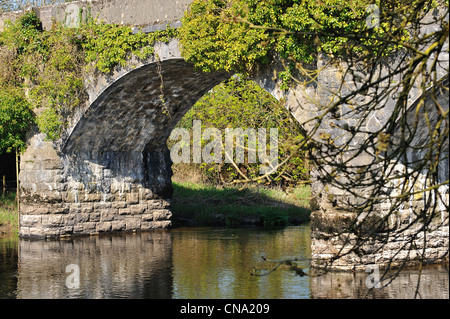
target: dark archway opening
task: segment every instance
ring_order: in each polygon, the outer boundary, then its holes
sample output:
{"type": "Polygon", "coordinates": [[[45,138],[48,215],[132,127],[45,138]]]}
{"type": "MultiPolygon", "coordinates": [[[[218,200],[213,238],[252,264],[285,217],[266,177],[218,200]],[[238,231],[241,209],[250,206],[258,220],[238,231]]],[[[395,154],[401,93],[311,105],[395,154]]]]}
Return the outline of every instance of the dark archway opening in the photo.
{"type": "Polygon", "coordinates": [[[15,191],[17,187],[16,164],[16,158],[14,153],[4,153],[0,155],[0,194],[4,193],[3,192],[3,187],[7,191],[15,191]],[[5,184],[2,183],[5,181],[5,184]]]}

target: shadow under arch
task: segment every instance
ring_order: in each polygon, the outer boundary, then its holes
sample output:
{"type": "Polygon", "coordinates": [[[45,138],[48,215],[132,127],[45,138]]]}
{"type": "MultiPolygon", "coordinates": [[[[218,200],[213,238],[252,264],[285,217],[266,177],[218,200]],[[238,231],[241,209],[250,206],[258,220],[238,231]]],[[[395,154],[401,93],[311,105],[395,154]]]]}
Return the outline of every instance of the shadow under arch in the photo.
{"type": "Polygon", "coordinates": [[[160,61],[158,60],[135,69],[119,78],[106,88],[89,106],[71,132],[62,148],[68,179],[83,184],[84,188],[98,190],[104,194],[114,191],[110,188],[127,189],[139,184],[162,198],[170,198],[172,193],[171,182],[171,162],[166,142],[173,128],[197,100],[216,85],[229,78],[231,74],[224,72],[204,73],[196,70],[181,58],[175,57],[160,61]]]}

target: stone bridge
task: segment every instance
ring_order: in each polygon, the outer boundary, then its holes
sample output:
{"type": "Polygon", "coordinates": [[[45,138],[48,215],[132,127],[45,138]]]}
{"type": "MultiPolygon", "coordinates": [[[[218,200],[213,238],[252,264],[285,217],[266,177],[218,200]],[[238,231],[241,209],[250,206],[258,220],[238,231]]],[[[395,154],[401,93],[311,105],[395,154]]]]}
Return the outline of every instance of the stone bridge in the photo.
{"type": "MultiPolygon", "coordinates": [[[[59,237],[121,231],[143,231],[158,228],[168,228],[171,224],[170,199],[172,195],[171,176],[171,161],[166,142],[173,128],[192,105],[209,90],[232,75],[225,73],[202,73],[197,71],[180,56],[178,40],[174,39],[169,44],[157,43],[154,57],[145,60],[131,59],[126,67],[118,67],[110,74],[86,79],[85,84],[89,98],[88,102],[72,112],[62,138],[54,142],[46,141],[43,134],[36,132],[30,135],[28,148],[21,158],[20,175],[21,199],[20,237],[59,237]]],[[[146,32],[163,29],[170,23],[172,27],[178,25],[190,1],[186,0],[170,1],[147,1],[143,0],[121,1],[101,0],[97,1],[80,1],[34,9],[42,22],[44,29],[50,28],[54,18],[76,28],[80,12],[88,13],[107,23],[130,25],[146,32]]],[[[0,20],[16,19],[13,12],[0,20]]]]}
{"type": "MultiPolygon", "coordinates": [[[[174,39],[168,44],[158,43],[154,50],[159,59],[151,58],[145,60],[131,59],[126,67],[118,67],[110,74],[86,79],[85,84],[89,98],[87,103],[75,109],[68,119],[68,125],[59,140],[54,142],[46,141],[43,133],[31,132],[28,141],[28,148],[21,158],[20,170],[21,200],[20,236],[45,238],[127,231],[143,231],[169,227],[171,223],[170,199],[172,195],[171,176],[171,162],[166,142],[173,128],[192,105],[208,91],[232,75],[224,72],[204,73],[197,71],[180,56],[178,40],[174,39]]],[[[53,19],[65,22],[70,26],[76,27],[80,8],[107,23],[130,25],[146,32],[164,29],[167,24],[177,27],[191,0],[97,0],[87,1],[83,0],[54,6],[43,7],[35,9],[45,28],[50,28],[53,19]]],[[[308,108],[307,93],[316,94],[315,88],[295,89],[286,94],[272,78],[273,70],[281,70],[281,66],[275,62],[255,77],[255,81],[277,98],[286,98],[290,112],[301,122],[310,115],[305,113],[308,108]]],[[[322,86],[336,86],[338,70],[330,67],[319,75],[322,86]]],[[[319,239],[313,242],[313,253],[320,257],[326,245],[319,239]]],[[[381,111],[372,115],[372,122],[382,123],[389,113],[381,111]]],[[[442,166],[442,179],[448,179],[448,157],[442,166]]],[[[6,19],[15,19],[15,13],[0,16],[0,29],[6,19]]],[[[327,190],[337,196],[342,195],[339,190],[327,190]]],[[[328,196],[319,194],[325,203],[328,196]]],[[[446,245],[448,251],[448,225],[446,245]]],[[[323,204],[322,212],[328,213],[323,204]]],[[[448,94],[442,98],[448,102],[448,94]]],[[[417,96],[411,96],[411,103],[417,96]]]]}

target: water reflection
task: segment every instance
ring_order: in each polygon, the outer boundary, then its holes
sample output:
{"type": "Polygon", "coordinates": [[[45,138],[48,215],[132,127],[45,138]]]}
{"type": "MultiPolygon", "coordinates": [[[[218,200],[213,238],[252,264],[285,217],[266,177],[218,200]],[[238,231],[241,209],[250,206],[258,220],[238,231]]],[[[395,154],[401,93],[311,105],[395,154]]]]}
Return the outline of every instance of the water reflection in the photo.
{"type": "MultiPolygon", "coordinates": [[[[418,270],[403,271],[397,279],[384,289],[374,289],[369,294],[365,284],[367,273],[331,273],[318,277],[301,277],[286,268],[281,268],[267,276],[250,276],[253,269],[271,269],[274,265],[262,260],[261,255],[271,259],[306,258],[310,257],[310,228],[306,226],[270,230],[253,228],[243,229],[196,228],[176,229],[143,233],[79,238],[63,241],[0,240],[0,298],[221,298],[254,298],[413,298],[418,270]],[[66,279],[72,274],[66,272],[67,265],[76,265],[79,270],[79,288],[73,289],[67,286],[66,279]]],[[[448,271],[441,266],[422,270],[420,298],[449,298],[448,271]]],[[[297,265],[308,272],[308,261],[302,261],[297,265]]]]}
{"type": "MultiPolygon", "coordinates": [[[[443,265],[427,266],[421,271],[419,289],[416,297],[416,289],[419,278],[419,273],[418,269],[403,269],[393,281],[386,279],[379,288],[375,288],[369,289],[366,284],[368,274],[363,272],[354,273],[338,272],[330,272],[325,275],[311,278],[312,298],[341,299],[353,299],[357,298],[380,299],[411,299],[415,298],[428,299],[449,299],[449,274],[447,269],[443,265]]],[[[397,272],[391,271],[385,278],[397,272]]],[[[380,275],[384,274],[380,271],[380,275]]]]}
{"type": "Polygon", "coordinates": [[[135,234],[79,238],[68,241],[29,241],[21,240],[19,246],[18,281],[17,298],[165,298],[170,298],[172,289],[171,262],[172,247],[170,233],[166,231],[157,231],[153,232],[135,234]],[[67,277],[72,273],[66,273],[67,265],[77,265],[79,269],[79,289],[69,289],[66,284],[67,277]]]}
{"type": "Polygon", "coordinates": [[[0,239],[0,298],[15,298],[15,294],[17,285],[17,256],[18,239],[14,238],[12,239],[0,239]]]}
{"type": "MultiPolygon", "coordinates": [[[[308,278],[296,276],[293,272],[285,271],[274,272],[269,276],[259,277],[250,275],[253,268],[269,268],[274,265],[262,261],[261,256],[269,258],[291,258],[300,257],[307,258],[310,254],[310,239],[308,226],[272,230],[250,229],[212,229],[208,228],[185,231],[184,230],[174,231],[172,236],[173,244],[174,285],[173,298],[299,298],[310,298],[310,284],[308,278]]],[[[308,267],[307,261],[300,267],[308,267]]]]}

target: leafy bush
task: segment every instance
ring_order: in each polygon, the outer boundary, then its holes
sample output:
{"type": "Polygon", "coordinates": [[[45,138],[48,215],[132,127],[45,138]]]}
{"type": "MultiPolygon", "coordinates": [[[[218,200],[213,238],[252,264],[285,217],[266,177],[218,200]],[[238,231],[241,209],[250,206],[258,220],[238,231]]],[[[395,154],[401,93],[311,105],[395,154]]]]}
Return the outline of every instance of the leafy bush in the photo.
{"type": "Polygon", "coordinates": [[[0,153],[16,151],[16,149],[20,152],[24,150],[26,146],[25,141],[25,136],[30,126],[33,122],[34,116],[30,105],[19,90],[11,88],[3,87],[0,90],[0,153]]]}
{"type": "MultiPolygon", "coordinates": [[[[307,151],[297,148],[303,138],[299,124],[281,102],[276,101],[271,95],[252,81],[248,80],[241,76],[234,76],[229,80],[217,86],[200,99],[186,114],[176,126],[192,130],[193,120],[200,120],[202,125],[202,131],[207,128],[218,128],[222,133],[222,144],[225,145],[225,128],[241,128],[245,131],[248,127],[256,130],[265,127],[268,133],[271,128],[278,128],[278,164],[288,159],[285,164],[267,178],[258,181],[273,185],[286,184],[294,185],[309,178],[309,166],[307,158],[307,151]]],[[[205,176],[214,184],[237,182],[242,179],[242,172],[249,180],[254,180],[260,177],[260,163],[248,163],[248,152],[246,151],[244,156],[245,162],[236,164],[241,172],[240,174],[231,163],[215,163],[209,164],[203,163],[199,167],[205,176]]],[[[202,140],[202,147],[210,141],[202,140]]],[[[169,148],[175,141],[169,140],[169,148]]],[[[223,160],[226,154],[221,154],[223,160]]]]}
{"type": "MultiPolygon", "coordinates": [[[[320,52],[337,56],[349,54],[348,48],[352,47],[351,54],[358,53],[362,55],[376,55],[379,50],[390,52],[397,44],[383,45],[376,39],[385,35],[386,30],[406,32],[400,21],[382,21],[380,28],[369,28],[365,22],[369,14],[366,10],[368,5],[373,3],[368,1],[348,1],[334,0],[312,1],[282,0],[272,1],[244,0],[194,0],[183,19],[183,25],[180,31],[180,40],[182,44],[182,54],[187,60],[203,71],[222,70],[234,70],[245,74],[253,72],[259,65],[272,60],[271,56],[277,55],[294,65],[298,63],[312,63],[320,52]]],[[[395,10],[401,7],[401,1],[394,0],[383,4],[387,10],[395,10]]]]}

